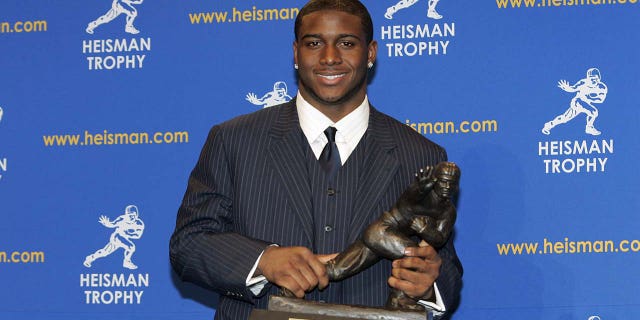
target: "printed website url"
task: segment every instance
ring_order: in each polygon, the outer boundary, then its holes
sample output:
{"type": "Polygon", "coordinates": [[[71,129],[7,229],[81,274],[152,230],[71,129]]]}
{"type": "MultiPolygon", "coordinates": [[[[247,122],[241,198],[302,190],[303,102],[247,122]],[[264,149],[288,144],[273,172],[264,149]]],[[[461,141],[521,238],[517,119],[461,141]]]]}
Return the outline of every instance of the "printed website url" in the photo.
{"type": "Polygon", "coordinates": [[[499,255],[537,255],[554,254],[558,255],[563,254],[583,254],[606,253],[619,253],[640,252],[640,240],[622,240],[618,241],[610,240],[571,240],[566,236],[563,241],[552,241],[546,238],[541,242],[502,243],[496,243],[497,249],[499,255]]]}
{"type": "Polygon", "coordinates": [[[233,7],[231,11],[215,11],[203,12],[189,13],[189,19],[191,24],[208,24],[231,23],[242,23],[268,21],[283,20],[291,20],[295,19],[299,11],[299,8],[278,8],[260,9],[254,6],[249,10],[240,10],[234,7],[233,7]]]}
{"type": "Polygon", "coordinates": [[[47,31],[47,20],[38,20],[36,21],[28,21],[6,22],[0,22],[0,33],[24,33],[43,32],[47,31]]]}
{"type": "Polygon", "coordinates": [[[498,132],[498,122],[495,120],[467,120],[457,123],[452,121],[430,122],[412,122],[410,119],[405,120],[405,124],[423,135],[432,134],[468,134],[477,133],[498,132]]]}
{"type": "Polygon", "coordinates": [[[187,131],[167,132],[153,132],[155,133],[143,132],[115,133],[104,130],[99,133],[91,133],[85,130],[83,134],[42,135],[43,142],[46,147],[64,147],[87,146],[120,145],[136,145],[159,144],[183,144],[189,142],[189,134],[187,131]]]}
{"type": "Polygon", "coordinates": [[[13,263],[18,264],[41,263],[45,263],[45,253],[41,251],[11,251],[13,252],[0,251],[0,263],[13,263]]]}
{"type": "Polygon", "coordinates": [[[504,9],[533,8],[536,7],[560,7],[583,6],[591,6],[614,5],[637,4],[639,0],[496,0],[497,8],[504,9]]]}

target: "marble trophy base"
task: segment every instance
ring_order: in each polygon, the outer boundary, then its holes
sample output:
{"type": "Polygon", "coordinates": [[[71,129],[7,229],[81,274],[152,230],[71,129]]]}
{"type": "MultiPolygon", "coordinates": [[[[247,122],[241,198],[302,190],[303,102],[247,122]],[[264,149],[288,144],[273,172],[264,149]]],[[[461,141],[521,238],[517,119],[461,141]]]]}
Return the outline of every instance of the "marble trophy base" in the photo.
{"type": "Polygon", "coordinates": [[[333,304],[317,302],[279,296],[270,296],[269,301],[268,310],[254,310],[249,319],[254,320],[344,320],[362,319],[383,320],[421,320],[430,319],[429,314],[425,311],[420,312],[416,311],[393,310],[389,310],[382,308],[377,308],[358,306],[333,304]]]}

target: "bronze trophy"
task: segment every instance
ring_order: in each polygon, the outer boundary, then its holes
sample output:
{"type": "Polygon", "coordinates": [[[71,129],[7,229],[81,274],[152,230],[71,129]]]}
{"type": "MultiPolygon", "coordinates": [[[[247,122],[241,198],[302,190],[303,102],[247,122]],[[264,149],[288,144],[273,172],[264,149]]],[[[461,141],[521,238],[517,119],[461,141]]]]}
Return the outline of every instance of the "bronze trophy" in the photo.
{"type": "MultiPolygon", "coordinates": [[[[331,281],[339,281],[363,271],[383,258],[393,260],[403,258],[405,247],[415,247],[419,245],[415,239],[420,239],[437,249],[444,245],[453,229],[457,214],[452,199],[459,188],[460,170],[456,164],[451,162],[442,162],[433,167],[429,166],[416,173],[416,179],[403,193],[391,209],[382,213],[378,219],[369,225],[361,237],[327,264],[327,273],[331,281]]],[[[271,297],[268,310],[292,312],[304,315],[306,319],[427,319],[425,309],[417,300],[435,301],[433,290],[423,297],[409,297],[401,291],[393,289],[384,308],[369,308],[357,306],[347,306],[305,301],[297,298],[285,288],[281,297],[271,297]]]]}

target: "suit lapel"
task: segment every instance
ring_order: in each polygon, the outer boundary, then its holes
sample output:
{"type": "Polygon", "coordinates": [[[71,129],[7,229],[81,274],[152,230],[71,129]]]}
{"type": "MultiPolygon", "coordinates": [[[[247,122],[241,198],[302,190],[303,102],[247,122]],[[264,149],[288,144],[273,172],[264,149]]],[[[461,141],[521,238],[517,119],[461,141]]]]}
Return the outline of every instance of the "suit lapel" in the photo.
{"type": "Polygon", "coordinates": [[[311,207],[310,189],[307,169],[305,165],[305,154],[300,142],[301,131],[299,127],[299,122],[295,105],[295,98],[280,110],[281,111],[276,121],[270,131],[270,143],[267,157],[277,172],[288,195],[293,210],[298,218],[304,232],[308,239],[309,243],[313,243],[313,218],[311,207]]]}
{"type": "MultiPolygon", "coordinates": [[[[363,168],[360,174],[359,183],[359,190],[355,199],[354,214],[351,224],[351,230],[359,231],[363,230],[370,217],[371,213],[376,207],[399,168],[400,165],[397,159],[393,154],[394,149],[397,147],[396,143],[389,134],[391,131],[388,123],[384,116],[371,106],[369,125],[366,137],[366,153],[363,168]]],[[[361,232],[352,232],[349,236],[348,244],[356,240],[361,232]]],[[[383,212],[378,212],[377,216],[383,212]]]]}

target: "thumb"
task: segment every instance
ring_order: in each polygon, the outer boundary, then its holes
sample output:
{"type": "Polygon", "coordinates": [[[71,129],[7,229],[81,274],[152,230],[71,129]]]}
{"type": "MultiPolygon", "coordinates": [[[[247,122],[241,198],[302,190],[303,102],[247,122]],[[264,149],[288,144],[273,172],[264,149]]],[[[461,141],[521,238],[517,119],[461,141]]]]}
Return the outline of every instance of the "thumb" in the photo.
{"type": "Polygon", "coordinates": [[[336,257],[338,254],[339,253],[335,253],[331,254],[324,254],[316,255],[316,256],[321,263],[325,264],[329,261],[336,257]]]}

